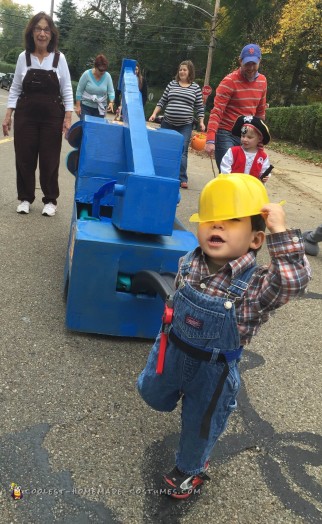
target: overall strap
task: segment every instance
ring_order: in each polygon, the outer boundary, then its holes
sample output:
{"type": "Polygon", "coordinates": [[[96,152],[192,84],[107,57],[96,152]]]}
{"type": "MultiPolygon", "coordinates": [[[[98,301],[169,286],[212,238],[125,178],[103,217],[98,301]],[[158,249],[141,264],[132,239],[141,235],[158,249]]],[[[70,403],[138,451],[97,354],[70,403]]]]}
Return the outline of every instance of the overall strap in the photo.
{"type": "MultiPolygon", "coordinates": [[[[204,439],[208,439],[209,435],[212,417],[216,409],[218,401],[221,395],[227,378],[229,373],[229,363],[234,360],[239,361],[243,348],[242,346],[235,350],[223,352],[218,354],[224,359],[224,364],[223,369],[209,404],[202,420],[199,436],[204,439]]],[[[229,296],[232,294],[239,298],[243,296],[248,287],[249,282],[253,274],[257,267],[256,265],[246,269],[238,278],[231,280],[231,284],[227,290],[229,296]]]]}
{"type": "Polygon", "coordinates": [[[228,294],[230,295],[234,295],[237,297],[241,297],[245,292],[248,288],[249,282],[254,272],[257,268],[256,264],[248,268],[241,274],[236,278],[232,278],[230,285],[227,290],[228,294]]]}
{"type": "MultiPolygon", "coordinates": [[[[60,52],[55,52],[53,61],[52,66],[53,68],[57,68],[60,56],[60,52]]],[[[30,67],[31,65],[31,61],[30,52],[25,51],[27,52],[25,52],[26,59],[26,63],[27,67],[30,67]]]]}
{"type": "Polygon", "coordinates": [[[189,269],[191,265],[192,260],[194,255],[194,251],[190,251],[185,255],[184,256],[180,266],[180,274],[183,276],[187,275],[189,273],[189,269]]]}
{"type": "Polygon", "coordinates": [[[27,52],[26,50],[25,55],[26,59],[26,63],[27,67],[30,67],[31,65],[31,61],[30,52],[27,52]]]}
{"type": "Polygon", "coordinates": [[[58,66],[59,59],[60,57],[60,52],[56,51],[58,52],[55,52],[54,58],[53,60],[52,67],[56,69],[58,66]]]}

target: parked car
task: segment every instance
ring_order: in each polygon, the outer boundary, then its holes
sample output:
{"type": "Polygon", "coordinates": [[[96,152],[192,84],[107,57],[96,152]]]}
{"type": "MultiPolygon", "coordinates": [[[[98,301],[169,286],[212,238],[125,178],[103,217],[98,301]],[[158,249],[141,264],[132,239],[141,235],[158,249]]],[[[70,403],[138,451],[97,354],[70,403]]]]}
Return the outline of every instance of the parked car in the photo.
{"type": "Polygon", "coordinates": [[[9,90],[11,86],[13,80],[14,74],[12,73],[6,73],[5,75],[0,78],[0,87],[9,90]]]}
{"type": "Polygon", "coordinates": [[[5,76],[6,73],[4,73],[0,72],[0,79],[4,76],[5,76]]]}

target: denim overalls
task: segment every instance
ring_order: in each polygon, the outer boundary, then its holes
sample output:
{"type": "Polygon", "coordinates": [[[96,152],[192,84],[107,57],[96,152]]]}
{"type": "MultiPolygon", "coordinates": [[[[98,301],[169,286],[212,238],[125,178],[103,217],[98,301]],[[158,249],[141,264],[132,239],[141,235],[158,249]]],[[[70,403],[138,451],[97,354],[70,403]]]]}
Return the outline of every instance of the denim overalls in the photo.
{"type": "Polygon", "coordinates": [[[145,402],[158,411],[173,411],[182,396],[182,426],[179,447],[176,457],[176,464],[179,469],[187,474],[194,475],[203,471],[216,441],[225,428],[229,416],[237,407],[236,397],[240,386],[238,363],[242,350],[236,319],[234,302],[240,299],[247,289],[249,280],[257,266],[250,267],[236,279],[232,280],[228,289],[222,289],[226,293],[221,297],[208,296],[193,288],[184,280],[189,271],[193,253],[188,253],[181,264],[178,288],[174,296],[174,315],[167,348],[163,374],[157,375],[156,368],[160,339],[159,334],[148,358],[147,364],[138,379],[138,389],[145,402]]]}

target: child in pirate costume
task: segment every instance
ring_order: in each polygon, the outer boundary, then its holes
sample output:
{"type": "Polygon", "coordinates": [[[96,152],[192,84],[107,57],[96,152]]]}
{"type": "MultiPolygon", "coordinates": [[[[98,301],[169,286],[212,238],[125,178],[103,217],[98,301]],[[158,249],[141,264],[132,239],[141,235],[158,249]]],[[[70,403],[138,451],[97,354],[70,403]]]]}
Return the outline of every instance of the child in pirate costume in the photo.
{"type": "Polygon", "coordinates": [[[220,170],[221,174],[236,173],[243,173],[252,175],[266,183],[273,168],[270,164],[268,156],[264,150],[263,146],[268,144],[270,140],[270,136],[269,131],[266,125],[260,118],[253,116],[239,116],[232,129],[232,134],[241,138],[241,145],[229,148],[221,161],[220,170]]]}
{"type": "Polygon", "coordinates": [[[208,479],[207,470],[211,453],[217,440],[225,429],[229,415],[237,408],[236,398],[240,385],[238,364],[242,356],[243,348],[257,332],[261,324],[267,321],[271,312],[303,293],[310,279],[310,268],[304,253],[303,239],[300,230],[290,230],[286,228],[284,211],[281,205],[270,203],[264,186],[257,178],[244,174],[220,175],[206,185],[200,194],[199,211],[190,218],[190,222],[198,222],[198,247],[180,259],[173,302],[173,315],[170,326],[162,373],[160,369],[159,347],[163,329],[159,334],[148,358],[146,366],[138,378],[138,389],[145,402],[155,410],[169,412],[173,411],[182,398],[182,426],[175,467],[163,477],[163,493],[176,498],[184,499],[199,491],[201,485],[208,479]],[[256,253],[263,244],[265,237],[265,225],[269,231],[266,240],[271,259],[270,266],[257,266],[256,253]]]}

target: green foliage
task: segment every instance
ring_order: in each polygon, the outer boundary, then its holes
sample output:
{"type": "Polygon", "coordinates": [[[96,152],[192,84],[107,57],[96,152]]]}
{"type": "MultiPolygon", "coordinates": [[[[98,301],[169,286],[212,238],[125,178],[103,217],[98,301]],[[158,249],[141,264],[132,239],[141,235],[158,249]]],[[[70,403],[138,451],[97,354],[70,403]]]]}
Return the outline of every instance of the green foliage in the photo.
{"type": "Polygon", "coordinates": [[[58,6],[55,12],[56,18],[56,24],[59,30],[59,36],[60,34],[59,43],[59,47],[64,54],[68,48],[68,38],[71,30],[75,24],[77,19],[77,9],[75,3],[71,0],[63,0],[58,6]]]}
{"type": "Polygon", "coordinates": [[[71,82],[73,91],[73,96],[75,102],[76,99],[76,93],[78,82],[79,81],[76,81],[72,80],[71,82]]]}
{"type": "Polygon", "coordinates": [[[15,71],[15,66],[14,66],[11,64],[1,61],[0,62],[0,72],[3,73],[14,73],[15,71]]]}
{"type": "Polygon", "coordinates": [[[73,79],[78,80],[81,74],[87,69],[93,66],[94,60],[98,53],[102,53],[106,55],[111,64],[111,58],[108,46],[107,47],[106,36],[109,30],[108,23],[93,17],[87,15],[79,17],[69,34],[68,42],[66,44],[66,54],[71,74],[73,79]],[[79,38],[81,34],[83,38],[79,38]]]}
{"type": "MultiPolygon", "coordinates": [[[[96,54],[104,53],[109,61],[109,70],[116,86],[123,57],[137,59],[148,82],[149,91],[158,89],[162,91],[175,74],[179,63],[188,58],[195,63],[197,81],[202,87],[206,68],[211,25],[210,15],[214,13],[214,0],[196,0],[182,4],[166,0],[87,0],[82,11],[78,11],[76,0],[61,0],[55,12],[60,35],[59,47],[66,55],[72,78],[77,81],[84,70],[91,67],[96,54]],[[198,6],[207,13],[198,11],[198,6]]],[[[322,101],[322,41],[315,36],[321,34],[321,7],[312,0],[221,0],[215,27],[216,45],[214,49],[210,84],[215,89],[224,76],[237,67],[241,47],[253,41],[261,46],[264,56],[259,70],[266,75],[268,82],[268,100],[270,107],[279,106],[304,105],[322,101]]],[[[27,22],[31,14],[31,8],[21,6],[10,0],[0,0],[0,58],[13,62],[27,22]]]]}
{"type": "Polygon", "coordinates": [[[318,148],[322,148],[322,104],[315,104],[308,106],[299,106],[275,108],[268,108],[266,116],[266,121],[271,133],[274,138],[291,141],[299,144],[303,144],[318,148]]]}
{"type": "Polygon", "coordinates": [[[16,47],[14,48],[13,48],[5,54],[4,59],[7,63],[13,64],[15,65],[17,61],[19,55],[24,49],[21,47],[16,47]]]}
{"type": "Polygon", "coordinates": [[[14,3],[10,0],[0,0],[0,25],[2,29],[0,36],[0,57],[3,58],[12,49],[20,45],[23,45],[23,36],[25,27],[32,14],[32,10],[31,6],[24,6],[14,3]]]}

